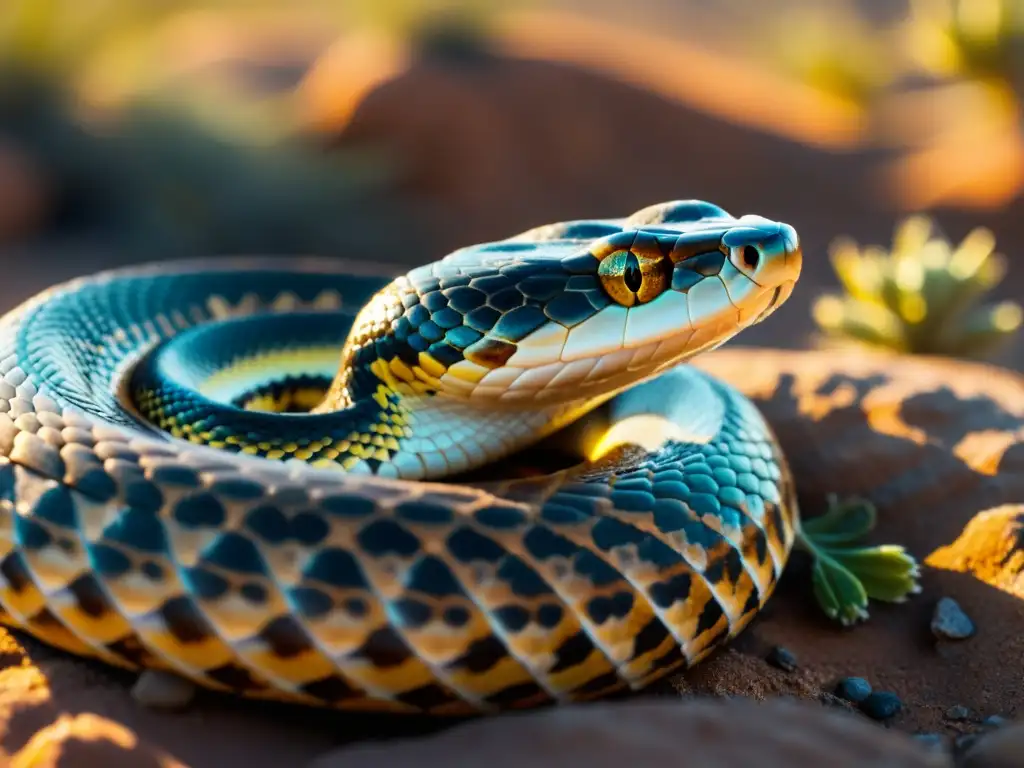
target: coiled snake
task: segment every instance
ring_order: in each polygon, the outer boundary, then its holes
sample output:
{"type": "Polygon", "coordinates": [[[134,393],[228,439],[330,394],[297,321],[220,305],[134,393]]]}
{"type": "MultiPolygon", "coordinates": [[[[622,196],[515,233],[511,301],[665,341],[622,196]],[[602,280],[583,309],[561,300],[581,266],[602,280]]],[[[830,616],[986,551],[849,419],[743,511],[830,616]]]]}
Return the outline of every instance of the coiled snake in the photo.
{"type": "Polygon", "coordinates": [[[0,324],[0,620],[66,650],[129,669],[165,669],[212,689],[347,709],[460,713],[584,700],[645,684],[697,660],[743,629],[768,598],[800,533],[793,483],[778,445],[753,404],[723,383],[679,363],[766,317],[788,297],[801,270],[801,253],[794,229],[753,215],[735,218],[708,202],[679,201],[648,207],[625,219],[564,222],[462,250],[390,281],[320,260],[224,260],[116,270],[57,286],[9,313],[0,324]],[[588,460],[542,475],[501,478],[506,457],[552,434],[588,460]],[[500,479],[442,482],[487,465],[500,479]]]}

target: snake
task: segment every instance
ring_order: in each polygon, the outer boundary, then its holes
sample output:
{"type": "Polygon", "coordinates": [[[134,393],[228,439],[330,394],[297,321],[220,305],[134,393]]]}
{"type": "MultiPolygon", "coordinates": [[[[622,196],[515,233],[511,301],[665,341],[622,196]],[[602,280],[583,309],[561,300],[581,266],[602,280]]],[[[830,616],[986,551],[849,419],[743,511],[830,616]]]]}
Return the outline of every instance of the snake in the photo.
{"type": "Polygon", "coordinates": [[[568,220],[459,250],[397,276],[332,258],[230,257],[133,265],[74,279],[32,297],[0,318],[0,622],[65,651],[128,670],[161,670],[217,692],[346,710],[445,714],[484,713],[593,699],[641,689],[670,673],[696,664],[747,626],[773,593],[800,530],[794,482],[778,440],[752,400],[686,362],[769,316],[789,297],[801,272],[802,250],[794,227],[753,214],[736,217],[706,200],[674,200],[619,218],[568,220]],[[567,446],[561,463],[516,471],[516,458],[546,445],[567,446]]]}

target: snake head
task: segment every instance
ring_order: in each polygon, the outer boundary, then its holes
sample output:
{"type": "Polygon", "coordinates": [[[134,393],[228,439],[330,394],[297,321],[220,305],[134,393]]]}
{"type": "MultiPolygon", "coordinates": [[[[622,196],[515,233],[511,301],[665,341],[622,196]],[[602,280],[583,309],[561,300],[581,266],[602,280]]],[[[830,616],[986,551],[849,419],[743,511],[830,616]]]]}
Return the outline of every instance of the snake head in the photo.
{"type": "Polygon", "coordinates": [[[438,394],[488,407],[529,407],[604,398],[719,344],[771,313],[789,296],[801,270],[801,248],[793,227],[757,216],[735,217],[704,201],[676,201],[646,208],[625,219],[574,221],[537,228],[505,240],[464,248],[399,279],[366,308],[352,332],[365,359],[349,359],[352,367],[375,365],[382,377],[392,377],[406,393],[438,394]]]}

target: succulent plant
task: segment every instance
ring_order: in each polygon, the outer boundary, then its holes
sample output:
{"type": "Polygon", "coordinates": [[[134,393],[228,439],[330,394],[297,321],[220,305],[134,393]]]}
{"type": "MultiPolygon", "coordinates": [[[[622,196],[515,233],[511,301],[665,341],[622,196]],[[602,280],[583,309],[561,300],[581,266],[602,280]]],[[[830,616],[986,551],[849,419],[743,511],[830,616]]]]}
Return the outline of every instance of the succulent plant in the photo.
{"type": "Polygon", "coordinates": [[[905,46],[910,58],[924,69],[940,77],[966,77],[971,79],[1004,81],[1018,89],[1024,86],[1021,76],[1024,71],[1024,5],[1018,0],[911,0],[905,35],[905,46]]]}
{"type": "Polygon", "coordinates": [[[797,546],[812,557],[812,584],[815,597],[819,605],[829,618],[847,625],[868,618],[868,600],[896,603],[904,602],[909,596],[920,592],[918,562],[903,547],[896,545],[865,546],[858,543],[877,524],[876,508],[866,499],[829,496],[824,514],[803,520],[797,546]]]}
{"type": "Polygon", "coordinates": [[[847,237],[834,241],[830,253],[833,265],[845,291],[845,295],[824,294],[813,305],[813,318],[827,340],[865,344],[911,354],[930,354],[979,359],[987,357],[1024,325],[1024,310],[1014,301],[980,304],[979,299],[1001,281],[1006,271],[1006,260],[995,252],[994,234],[984,228],[973,229],[956,248],[942,236],[931,218],[916,214],[898,224],[890,253],[877,246],[860,247],[847,237]]]}
{"type": "Polygon", "coordinates": [[[816,89],[861,106],[866,106],[881,92],[890,86],[899,74],[899,62],[889,32],[869,23],[850,3],[834,2],[818,6],[803,4],[788,8],[764,7],[764,16],[752,32],[754,42],[765,48],[771,60],[784,71],[816,89]],[[765,34],[765,25],[776,34],[765,34]]]}

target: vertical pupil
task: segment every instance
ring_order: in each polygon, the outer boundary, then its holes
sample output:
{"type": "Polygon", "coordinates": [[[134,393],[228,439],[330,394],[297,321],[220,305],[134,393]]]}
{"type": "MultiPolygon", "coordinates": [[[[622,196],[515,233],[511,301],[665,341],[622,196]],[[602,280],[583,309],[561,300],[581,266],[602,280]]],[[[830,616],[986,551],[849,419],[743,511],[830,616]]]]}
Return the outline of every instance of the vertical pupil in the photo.
{"type": "Polygon", "coordinates": [[[628,253],[624,267],[623,277],[625,285],[628,289],[634,293],[638,292],[642,284],[643,278],[639,263],[636,255],[631,252],[628,253]]]}

